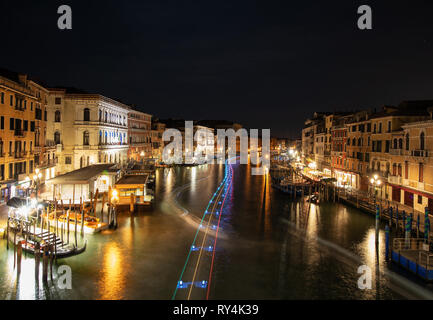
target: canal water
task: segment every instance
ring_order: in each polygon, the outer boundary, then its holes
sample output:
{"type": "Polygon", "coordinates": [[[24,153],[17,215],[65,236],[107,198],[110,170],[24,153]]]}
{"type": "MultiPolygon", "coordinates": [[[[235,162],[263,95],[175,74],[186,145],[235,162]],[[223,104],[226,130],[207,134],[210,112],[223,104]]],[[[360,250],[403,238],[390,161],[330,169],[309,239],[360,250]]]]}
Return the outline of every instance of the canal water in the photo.
{"type": "MultiPolygon", "coordinates": [[[[433,289],[395,267],[388,265],[385,260],[384,234],[381,230],[379,246],[375,244],[374,217],[353,208],[338,204],[312,205],[308,213],[308,203],[294,202],[286,195],[270,187],[269,180],[263,176],[253,176],[249,165],[237,165],[233,166],[233,182],[221,220],[221,227],[218,236],[210,290],[210,299],[392,299],[433,298],[433,289]],[[371,289],[361,290],[358,286],[358,268],[364,265],[371,270],[371,289]]],[[[57,284],[57,275],[45,285],[34,278],[34,261],[31,255],[23,258],[21,274],[17,277],[13,259],[13,250],[6,251],[6,241],[0,240],[0,299],[171,299],[204,211],[210,199],[224,176],[224,165],[205,165],[197,167],[191,167],[158,169],[156,179],[156,202],[153,210],[132,215],[127,212],[122,213],[119,219],[119,228],[114,231],[108,230],[96,235],[87,235],[88,246],[84,254],[58,261],[54,274],[60,265],[70,266],[72,274],[72,290],[60,289],[57,284]]]]}

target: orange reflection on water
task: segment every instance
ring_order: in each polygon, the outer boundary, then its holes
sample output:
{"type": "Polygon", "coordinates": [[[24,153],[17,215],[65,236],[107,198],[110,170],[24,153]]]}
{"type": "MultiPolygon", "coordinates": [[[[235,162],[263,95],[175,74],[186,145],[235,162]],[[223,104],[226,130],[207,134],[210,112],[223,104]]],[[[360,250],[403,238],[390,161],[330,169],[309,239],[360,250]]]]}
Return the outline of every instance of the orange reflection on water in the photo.
{"type": "Polygon", "coordinates": [[[112,242],[107,244],[104,249],[104,253],[102,269],[102,276],[99,282],[100,294],[100,299],[107,300],[113,300],[122,299],[125,289],[126,276],[125,271],[123,268],[124,262],[123,255],[117,243],[112,242]]]}

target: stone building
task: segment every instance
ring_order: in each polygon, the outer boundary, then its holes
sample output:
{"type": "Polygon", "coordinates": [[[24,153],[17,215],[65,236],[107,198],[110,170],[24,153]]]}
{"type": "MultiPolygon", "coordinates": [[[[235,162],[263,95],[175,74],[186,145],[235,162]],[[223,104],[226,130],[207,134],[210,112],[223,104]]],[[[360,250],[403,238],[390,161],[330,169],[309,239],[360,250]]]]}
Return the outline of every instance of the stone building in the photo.
{"type": "Polygon", "coordinates": [[[131,109],[128,114],[128,122],[129,142],[128,159],[132,160],[139,161],[146,159],[152,158],[152,122],[151,124],[152,115],[139,111],[131,109]]]}
{"type": "Polygon", "coordinates": [[[51,168],[55,160],[53,158],[51,163],[47,161],[45,140],[47,117],[47,102],[48,90],[37,81],[26,75],[3,69],[0,69],[0,106],[1,110],[0,125],[0,196],[2,201],[16,195],[22,195],[28,187],[36,169],[43,168],[41,180],[49,179],[54,173],[51,168]]]}
{"type": "Polygon", "coordinates": [[[57,167],[59,173],[66,173],[92,164],[103,163],[112,163],[121,166],[127,163],[128,143],[128,114],[130,107],[122,103],[98,94],[89,94],[72,88],[61,88],[59,89],[50,89],[48,108],[48,116],[47,139],[56,146],[57,167]]]}

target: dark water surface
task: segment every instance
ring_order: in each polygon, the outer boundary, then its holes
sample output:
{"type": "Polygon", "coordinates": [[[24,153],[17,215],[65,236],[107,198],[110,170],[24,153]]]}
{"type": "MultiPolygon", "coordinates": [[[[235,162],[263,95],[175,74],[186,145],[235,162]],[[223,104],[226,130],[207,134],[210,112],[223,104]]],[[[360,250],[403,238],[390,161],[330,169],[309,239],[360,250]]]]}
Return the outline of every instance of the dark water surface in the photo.
{"type": "MultiPolygon", "coordinates": [[[[385,263],[384,232],[380,232],[380,245],[376,251],[373,217],[356,209],[337,204],[312,205],[308,214],[307,204],[293,203],[289,197],[267,186],[265,176],[251,176],[249,165],[234,165],[233,186],[228,196],[217,243],[210,294],[210,299],[394,299],[431,297],[430,288],[417,281],[408,281],[402,270],[393,270],[385,263]],[[358,267],[365,264],[372,269],[372,290],[362,290],[358,288],[358,267]]],[[[114,231],[105,231],[96,235],[87,235],[88,245],[86,252],[77,256],[58,261],[58,265],[67,264],[72,270],[72,290],[59,289],[55,278],[49,281],[48,286],[36,285],[34,274],[34,260],[30,255],[23,259],[21,275],[17,278],[13,265],[13,250],[6,251],[6,241],[0,241],[0,299],[171,299],[197,229],[196,221],[201,218],[209,200],[224,176],[224,165],[206,165],[191,168],[159,169],[157,173],[157,200],[153,211],[132,215],[123,212],[119,220],[120,227],[114,231]]]]}

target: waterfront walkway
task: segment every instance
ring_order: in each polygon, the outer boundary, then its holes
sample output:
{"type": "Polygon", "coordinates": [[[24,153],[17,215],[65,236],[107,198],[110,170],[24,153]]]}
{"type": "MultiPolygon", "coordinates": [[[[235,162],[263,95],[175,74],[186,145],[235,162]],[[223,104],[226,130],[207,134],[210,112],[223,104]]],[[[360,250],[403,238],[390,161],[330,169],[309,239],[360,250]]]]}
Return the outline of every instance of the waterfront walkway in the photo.
{"type": "MultiPolygon", "coordinates": [[[[295,169],[296,174],[310,181],[309,183],[326,185],[328,188],[332,188],[335,193],[335,201],[342,202],[351,205],[369,213],[374,214],[376,213],[376,206],[379,205],[380,209],[380,216],[382,220],[390,221],[390,212],[389,208],[393,207],[392,221],[391,226],[397,226],[397,209],[398,211],[398,227],[400,230],[404,230],[403,212],[404,210],[406,217],[412,215],[412,229],[420,233],[424,233],[424,228],[425,212],[421,212],[413,208],[399,202],[377,198],[367,192],[363,191],[344,188],[326,184],[322,181],[318,180],[317,177],[312,177],[298,169],[295,169]],[[417,221],[419,216],[419,228],[418,230],[417,221]]],[[[287,164],[277,163],[277,166],[284,170],[293,170],[292,166],[287,164]]],[[[430,221],[433,221],[433,216],[430,212],[429,215],[430,221]]],[[[429,233],[429,238],[433,238],[433,233],[429,233]]],[[[329,199],[333,200],[333,196],[329,199]]]]}

